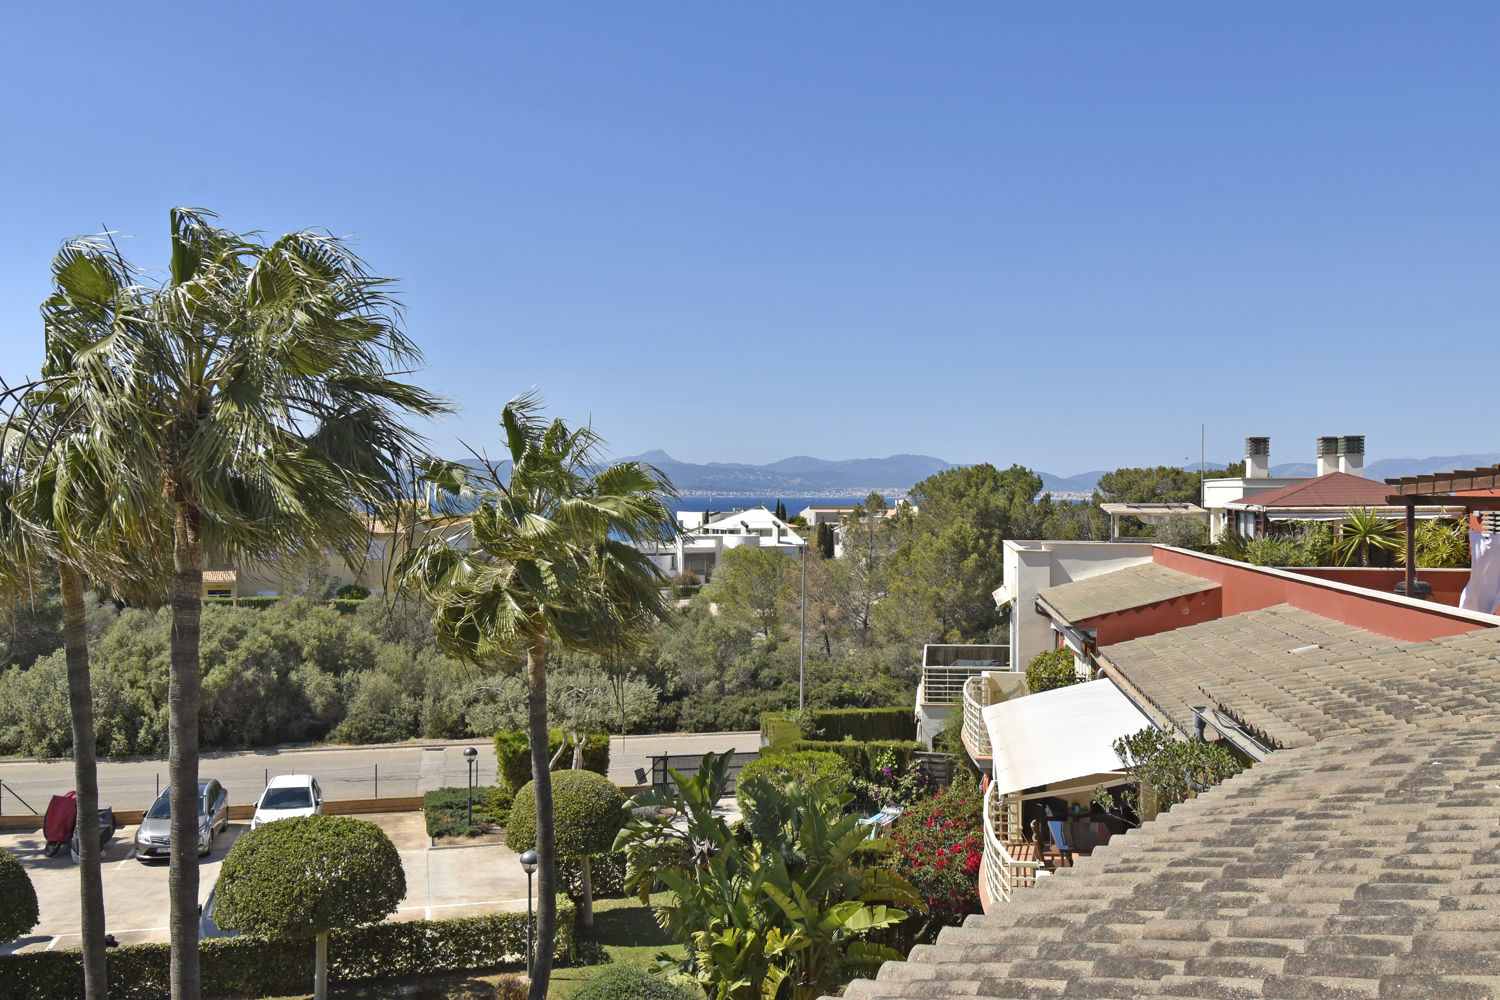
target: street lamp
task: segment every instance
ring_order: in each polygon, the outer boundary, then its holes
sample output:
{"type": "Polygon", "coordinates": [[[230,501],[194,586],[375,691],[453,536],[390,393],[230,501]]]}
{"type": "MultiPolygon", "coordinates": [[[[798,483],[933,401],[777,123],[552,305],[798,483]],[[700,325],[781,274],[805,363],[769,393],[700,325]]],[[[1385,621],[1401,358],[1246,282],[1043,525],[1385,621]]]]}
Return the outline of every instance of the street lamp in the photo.
{"type": "Polygon", "coordinates": [[[528,907],[527,930],[526,963],[527,979],[531,980],[533,957],[533,918],[532,895],[532,877],[539,864],[539,857],[535,850],[527,850],[520,855],[520,863],[528,878],[528,907]]]}
{"type": "Polygon", "coordinates": [[[477,749],[471,746],[462,751],[466,762],[466,769],[468,780],[467,821],[466,826],[472,829],[472,794],[477,772],[477,749]]]}

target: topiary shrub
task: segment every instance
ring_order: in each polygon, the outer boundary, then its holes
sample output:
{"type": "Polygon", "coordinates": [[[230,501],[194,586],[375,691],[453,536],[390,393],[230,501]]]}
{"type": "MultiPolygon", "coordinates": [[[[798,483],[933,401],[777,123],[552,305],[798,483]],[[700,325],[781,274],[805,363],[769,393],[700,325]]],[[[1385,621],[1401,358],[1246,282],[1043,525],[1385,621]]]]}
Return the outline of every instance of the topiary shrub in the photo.
{"type": "Polygon", "coordinates": [[[32,930],[39,921],[38,899],[29,875],[19,861],[7,851],[0,849],[0,944],[9,942],[32,930]]]}
{"type": "Polygon", "coordinates": [[[580,989],[573,994],[573,1000],[703,1000],[702,988],[680,985],[660,975],[649,974],[639,969],[612,965],[586,981],[580,989]]]}
{"type": "Polygon", "coordinates": [[[358,601],[366,599],[371,595],[369,589],[357,584],[348,584],[338,589],[335,595],[338,599],[358,601]]]}
{"type": "MultiPolygon", "coordinates": [[[[629,818],[625,808],[626,798],[622,790],[603,776],[587,770],[566,770],[552,774],[553,826],[558,862],[577,861],[581,869],[580,918],[585,925],[592,924],[592,890],[590,880],[590,858],[611,852],[617,836],[629,818]]],[[[529,782],[516,794],[506,832],[506,845],[520,853],[536,846],[536,804],[534,783],[529,782]]]]}
{"type": "Polygon", "coordinates": [[[316,815],[284,819],[268,823],[239,837],[226,856],[219,876],[215,920],[223,928],[268,938],[316,938],[315,997],[327,996],[327,943],[329,931],[376,923],[395,912],[407,886],[399,853],[385,832],[375,823],[346,816],[316,815]]]}
{"type": "MultiPolygon", "coordinates": [[[[494,738],[497,762],[498,783],[513,793],[532,780],[529,736],[524,730],[499,731],[494,738]]],[[[590,732],[585,738],[583,754],[583,769],[607,776],[609,768],[610,738],[607,732],[590,732]]],[[[560,729],[549,730],[548,756],[550,760],[562,744],[564,734],[560,729]]],[[[571,761],[571,754],[565,754],[560,764],[571,761]]]]}
{"type": "Polygon", "coordinates": [[[743,814],[749,819],[748,808],[753,808],[743,791],[746,782],[756,778],[764,778],[779,786],[790,778],[805,788],[811,786],[813,782],[824,778],[841,791],[849,789],[854,780],[854,772],[839,754],[821,751],[804,751],[794,752],[782,751],[764,755],[746,764],[739,773],[736,784],[736,797],[743,814]]]}
{"type": "Polygon", "coordinates": [[[1074,684],[1080,681],[1076,674],[1073,651],[1064,647],[1042,652],[1033,657],[1026,668],[1026,681],[1029,692],[1033,694],[1074,684]]]}

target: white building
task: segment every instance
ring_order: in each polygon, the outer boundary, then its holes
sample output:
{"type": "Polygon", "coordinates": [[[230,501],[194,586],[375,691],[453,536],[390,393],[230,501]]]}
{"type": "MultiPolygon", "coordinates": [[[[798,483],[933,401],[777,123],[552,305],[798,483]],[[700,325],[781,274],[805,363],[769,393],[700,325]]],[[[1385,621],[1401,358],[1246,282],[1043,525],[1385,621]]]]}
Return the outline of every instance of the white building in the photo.
{"type": "Polygon", "coordinates": [[[724,551],[736,548],[770,548],[789,556],[798,556],[805,543],[804,539],[764,506],[726,512],[698,511],[679,511],[677,516],[682,532],[673,542],[663,543],[647,553],[660,570],[669,577],[676,577],[685,572],[691,573],[705,583],[710,581],[713,571],[724,551]]]}

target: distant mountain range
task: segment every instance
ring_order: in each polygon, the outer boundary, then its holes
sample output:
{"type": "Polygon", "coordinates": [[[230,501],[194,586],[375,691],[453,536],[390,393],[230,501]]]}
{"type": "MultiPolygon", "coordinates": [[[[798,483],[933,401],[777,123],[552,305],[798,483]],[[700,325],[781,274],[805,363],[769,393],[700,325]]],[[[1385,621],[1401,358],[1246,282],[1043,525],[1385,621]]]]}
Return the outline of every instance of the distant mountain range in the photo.
{"type": "MultiPolygon", "coordinates": [[[[904,454],[880,458],[834,461],[799,455],[764,465],[733,463],[698,464],[678,461],[664,451],[655,450],[629,457],[655,466],[667,475],[682,493],[697,494],[810,497],[825,496],[861,496],[871,490],[900,495],[924,478],[954,466],[933,456],[904,454]]],[[[1397,458],[1371,462],[1364,470],[1365,477],[1376,480],[1500,464],[1500,452],[1414,458],[1397,458]]],[[[1091,494],[1105,469],[1069,476],[1040,472],[1044,491],[1062,495],[1091,494]]],[[[1272,466],[1271,475],[1286,478],[1311,477],[1315,472],[1315,463],[1288,463],[1272,466]]],[[[1210,474],[1225,469],[1225,463],[1206,463],[1210,474]]],[[[1196,472],[1198,462],[1183,463],[1183,468],[1196,472]]],[[[507,463],[499,463],[503,473],[507,463]]]]}
{"type": "Polygon", "coordinates": [[[692,493],[815,496],[822,494],[839,495],[858,495],[873,490],[903,493],[917,482],[933,474],[952,467],[951,463],[930,456],[914,455],[896,455],[885,458],[835,461],[803,456],[795,456],[765,465],[730,463],[697,464],[678,461],[664,451],[654,450],[630,458],[651,464],[666,474],[681,492],[692,493]]]}

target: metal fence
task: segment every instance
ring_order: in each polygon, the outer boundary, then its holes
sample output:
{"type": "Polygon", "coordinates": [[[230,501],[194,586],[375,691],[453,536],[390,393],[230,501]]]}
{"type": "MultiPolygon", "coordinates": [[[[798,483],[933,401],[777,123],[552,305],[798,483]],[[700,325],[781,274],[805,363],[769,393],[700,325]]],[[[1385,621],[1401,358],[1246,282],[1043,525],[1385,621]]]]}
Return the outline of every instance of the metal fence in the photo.
{"type": "MultiPolygon", "coordinates": [[[[675,770],[685,777],[691,777],[697,774],[702,762],[702,755],[662,753],[651,757],[649,776],[645,769],[638,770],[636,776],[641,782],[657,786],[671,784],[669,769],[675,770]]],[[[735,791],[738,775],[745,765],[759,757],[759,751],[742,751],[731,754],[726,793],[731,794],[735,791]]]]}

